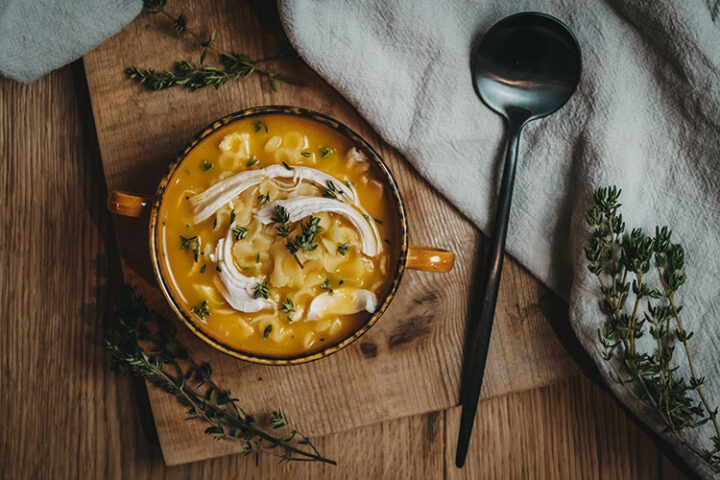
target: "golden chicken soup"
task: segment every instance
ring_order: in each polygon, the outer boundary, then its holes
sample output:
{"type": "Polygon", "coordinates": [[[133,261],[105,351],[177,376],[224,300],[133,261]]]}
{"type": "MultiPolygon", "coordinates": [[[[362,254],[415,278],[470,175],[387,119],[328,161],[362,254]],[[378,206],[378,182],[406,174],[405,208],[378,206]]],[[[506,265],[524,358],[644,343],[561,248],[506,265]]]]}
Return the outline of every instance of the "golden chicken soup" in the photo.
{"type": "Polygon", "coordinates": [[[201,330],[220,343],[251,354],[275,357],[288,357],[320,350],[351,335],[379,308],[393,281],[400,249],[392,240],[398,238],[399,220],[392,194],[377,166],[339,132],[314,121],[281,113],[238,120],[211,134],[190,151],[174,173],[166,188],[158,217],[161,266],[172,295],[201,330]]]}

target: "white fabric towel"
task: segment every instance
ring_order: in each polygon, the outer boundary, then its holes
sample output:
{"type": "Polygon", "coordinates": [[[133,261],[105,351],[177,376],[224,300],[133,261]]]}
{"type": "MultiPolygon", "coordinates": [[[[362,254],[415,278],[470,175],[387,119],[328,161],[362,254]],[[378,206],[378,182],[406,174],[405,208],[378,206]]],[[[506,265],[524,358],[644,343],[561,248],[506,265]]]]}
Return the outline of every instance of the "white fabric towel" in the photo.
{"type": "Polygon", "coordinates": [[[143,4],[141,0],[0,0],[0,75],[22,82],[31,82],[52,70],[75,60],[118,31],[140,13],[143,4]]]}
{"type": "MultiPolygon", "coordinates": [[[[574,331],[608,380],[608,371],[596,335],[603,319],[598,310],[598,288],[587,268],[583,250],[590,232],[583,218],[595,188],[616,183],[622,190],[623,213],[629,226],[643,227],[649,232],[658,224],[667,224],[674,229],[674,239],[686,247],[688,281],[680,292],[686,326],[695,331],[691,344],[700,376],[706,376],[705,392],[714,405],[720,405],[720,132],[720,0],[596,0],[507,1],[503,0],[280,0],[281,15],[290,38],[306,62],[349,99],[388,142],[399,150],[429,181],[485,232],[489,230],[505,140],[502,120],[482,104],[473,91],[469,70],[470,46],[474,39],[503,17],[523,10],[540,10],[560,18],[575,32],[583,52],[584,72],[578,91],[564,108],[552,116],[529,124],[523,134],[506,250],[569,302],[574,331]]],[[[708,425],[686,433],[688,442],[705,449],[714,430],[708,425]]],[[[714,475],[708,465],[674,442],[687,461],[704,477],[714,475]]],[[[607,382],[632,409],[632,401],[613,381],[607,382]]],[[[686,363],[678,348],[675,357],[686,375],[686,363]]],[[[654,428],[659,428],[641,410],[634,410],[654,428]]]]}

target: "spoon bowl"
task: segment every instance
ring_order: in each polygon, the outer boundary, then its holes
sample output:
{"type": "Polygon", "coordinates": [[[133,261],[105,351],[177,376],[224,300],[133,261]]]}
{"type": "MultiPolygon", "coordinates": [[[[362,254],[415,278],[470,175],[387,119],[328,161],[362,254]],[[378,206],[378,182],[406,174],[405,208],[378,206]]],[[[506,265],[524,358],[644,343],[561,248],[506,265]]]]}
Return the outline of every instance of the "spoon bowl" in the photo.
{"type": "Polygon", "coordinates": [[[478,95],[489,108],[509,119],[517,117],[532,120],[552,114],[564,105],[573,93],[579,81],[581,70],[580,48],[574,36],[567,26],[553,17],[541,13],[529,12],[510,16],[497,23],[488,31],[472,53],[471,68],[475,90],[478,95]]]}
{"type": "Polygon", "coordinates": [[[471,60],[472,79],[476,93],[488,107],[507,119],[508,143],[500,190],[488,251],[488,256],[478,296],[480,307],[477,321],[469,326],[472,331],[468,361],[465,366],[461,399],[462,409],[456,458],[456,465],[461,468],[465,462],[484,373],[501,273],[517,159],[518,146],[522,128],[529,121],[549,115],[561,108],[573,94],[579,81],[582,67],[580,49],[576,39],[568,27],[558,20],[546,14],[527,12],[508,17],[495,24],[484,36],[472,53],[471,60]]]}

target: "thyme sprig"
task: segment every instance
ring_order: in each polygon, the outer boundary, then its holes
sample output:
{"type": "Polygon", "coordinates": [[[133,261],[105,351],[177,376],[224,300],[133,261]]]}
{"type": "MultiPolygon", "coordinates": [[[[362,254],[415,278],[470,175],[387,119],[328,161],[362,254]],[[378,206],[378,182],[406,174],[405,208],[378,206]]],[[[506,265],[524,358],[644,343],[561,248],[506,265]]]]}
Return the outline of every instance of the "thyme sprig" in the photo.
{"type": "Polygon", "coordinates": [[[119,303],[105,326],[103,340],[103,345],[110,355],[111,367],[116,373],[142,377],[155,386],[176,397],[179,402],[187,408],[189,419],[200,419],[209,425],[205,433],[218,440],[237,441],[243,444],[243,455],[254,455],[257,463],[260,453],[266,453],[278,457],[288,470],[291,462],[319,462],[335,465],[336,462],[322,456],[306,436],[300,433],[281,410],[273,412],[270,423],[273,430],[285,428],[288,433],[281,435],[272,434],[262,430],[253,417],[245,412],[231,392],[218,386],[212,378],[212,367],[207,363],[197,364],[183,345],[175,339],[175,327],[169,320],[148,309],[143,300],[130,286],[126,285],[121,291],[119,303]]]}
{"type": "MultiPolygon", "coordinates": [[[[271,220],[277,224],[276,228],[279,236],[282,238],[286,238],[291,234],[291,229],[287,225],[289,221],[289,214],[284,206],[280,205],[276,205],[274,208],[274,215],[271,220]]],[[[293,257],[302,270],[304,266],[297,255],[297,249],[289,249],[293,257]]],[[[291,244],[289,240],[286,243],[291,244]]]]}
{"type": "Polygon", "coordinates": [[[593,232],[589,245],[585,250],[589,270],[597,277],[603,297],[600,302],[600,310],[606,317],[598,333],[604,359],[611,368],[613,378],[646,410],[653,413],[668,434],[703,459],[716,471],[720,471],[720,429],[717,419],[718,409],[712,407],[702,388],[706,379],[698,376],[689,345],[693,332],[686,330],[680,315],[682,308],[677,302],[676,293],[686,280],[683,246],[671,242],[672,231],[667,227],[656,227],[654,237],[637,228],[625,233],[626,225],[619,211],[621,190],[613,186],[599,189],[594,193],[594,205],[587,213],[586,219],[593,232]],[[709,422],[713,425],[714,433],[709,442],[713,448],[699,449],[691,445],[680,436],[681,431],[698,427],[709,422]],[[682,347],[691,378],[686,378],[678,371],[679,365],[673,361],[675,348],[679,343],[682,347]],[[650,350],[642,348],[638,341],[647,332],[652,339],[650,350]]]}
{"type": "Polygon", "coordinates": [[[217,49],[214,45],[218,29],[213,29],[206,39],[188,26],[188,19],[184,14],[174,15],[165,10],[167,0],[144,0],[144,11],[151,14],[160,14],[171,20],[173,29],[180,35],[188,34],[201,50],[199,65],[185,60],[175,62],[172,69],[159,71],[135,66],[128,67],[125,72],[128,77],[150,90],[157,91],[179,86],[193,91],[210,86],[218,88],[229,80],[245,78],[255,74],[265,78],[271,90],[277,91],[277,81],[300,86],[306,85],[302,80],[261,68],[258,65],[289,56],[285,54],[261,59],[253,59],[245,53],[230,52],[217,49]],[[203,66],[209,50],[217,55],[220,66],[203,66]]]}
{"type": "Polygon", "coordinates": [[[310,216],[306,222],[301,225],[301,234],[296,236],[293,242],[288,241],[286,244],[286,248],[292,252],[295,252],[301,249],[305,252],[310,252],[316,249],[318,246],[316,239],[317,235],[323,230],[319,223],[320,221],[319,217],[310,216]]]}

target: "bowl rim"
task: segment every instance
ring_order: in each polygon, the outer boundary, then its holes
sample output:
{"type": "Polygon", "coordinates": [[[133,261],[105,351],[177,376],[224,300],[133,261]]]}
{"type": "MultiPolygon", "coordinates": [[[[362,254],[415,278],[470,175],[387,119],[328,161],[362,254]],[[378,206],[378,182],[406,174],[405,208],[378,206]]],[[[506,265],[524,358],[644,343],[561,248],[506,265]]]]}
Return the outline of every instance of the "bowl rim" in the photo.
{"type": "Polygon", "coordinates": [[[350,345],[366,333],[379,319],[387,309],[397,292],[406,267],[408,244],[408,228],[405,206],[395,179],[382,158],[364,138],[342,123],[327,115],[301,107],[281,105],[272,105],[247,108],[224,116],[212,122],[195,134],[192,139],[177,155],[169,165],[166,173],[158,185],[150,214],[149,231],[149,247],[153,270],[161,291],[174,312],[192,332],[212,347],[230,356],[253,363],[265,365],[295,365],[311,362],[330,355],[350,345]],[[349,335],[334,343],[329,344],[320,350],[286,357],[282,357],[252,353],[225,344],[202,329],[175,298],[163,274],[160,257],[158,218],[165,191],[173,175],[190,152],[201,142],[219,129],[238,121],[257,116],[283,114],[292,115],[318,122],[336,131],[350,140],[353,146],[360,148],[369,160],[373,161],[379,168],[384,178],[386,186],[390,187],[394,204],[399,215],[400,231],[400,251],[391,286],[378,309],[359,327],[349,335]]]}

